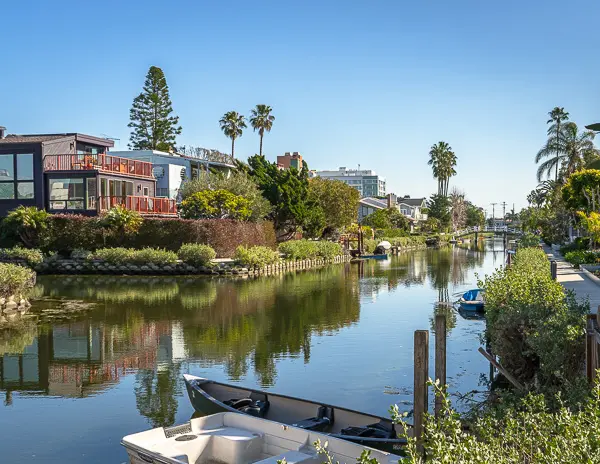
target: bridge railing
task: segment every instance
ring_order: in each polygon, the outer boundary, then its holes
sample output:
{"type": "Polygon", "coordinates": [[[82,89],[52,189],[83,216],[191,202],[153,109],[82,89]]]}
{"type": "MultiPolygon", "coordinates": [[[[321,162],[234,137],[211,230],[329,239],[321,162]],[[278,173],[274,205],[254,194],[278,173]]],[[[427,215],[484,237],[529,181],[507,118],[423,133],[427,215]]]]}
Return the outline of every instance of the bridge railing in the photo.
{"type": "Polygon", "coordinates": [[[519,235],[523,233],[521,230],[514,228],[510,228],[506,226],[498,227],[486,226],[484,227],[470,227],[460,230],[454,232],[453,235],[458,237],[475,233],[476,232],[488,232],[501,233],[506,232],[506,233],[519,235]]]}

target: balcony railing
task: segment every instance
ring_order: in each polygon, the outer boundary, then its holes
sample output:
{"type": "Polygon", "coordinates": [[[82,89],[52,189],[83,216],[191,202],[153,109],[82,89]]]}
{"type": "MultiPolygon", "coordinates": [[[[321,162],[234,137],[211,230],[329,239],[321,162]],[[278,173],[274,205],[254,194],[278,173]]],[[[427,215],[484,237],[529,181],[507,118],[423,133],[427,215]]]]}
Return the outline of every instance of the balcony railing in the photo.
{"type": "Polygon", "coordinates": [[[105,196],[97,198],[99,211],[106,211],[115,206],[120,205],[130,210],[136,211],[143,215],[169,215],[176,216],[177,212],[176,201],[167,198],[163,198],[139,196],[105,196]]]}
{"type": "Polygon", "coordinates": [[[46,155],[44,158],[44,171],[77,171],[94,170],[102,172],[149,178],[153,178],[152,163],[104,154],[65,154],[63,155],[46,155]]]}

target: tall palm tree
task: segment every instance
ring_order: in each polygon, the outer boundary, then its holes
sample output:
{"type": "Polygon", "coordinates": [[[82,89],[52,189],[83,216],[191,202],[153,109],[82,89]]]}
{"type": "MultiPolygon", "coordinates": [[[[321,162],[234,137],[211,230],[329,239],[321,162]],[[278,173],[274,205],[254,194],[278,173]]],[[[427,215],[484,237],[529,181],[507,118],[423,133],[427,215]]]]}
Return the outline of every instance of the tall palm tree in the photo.
{"type": "Polygon", "coordinates": [[[257,129],[260,137],[260,142],[259,155],[263,156],[262,155],[263,138],[265,131],[270,132],[272,128],[275,117],[271,113],[272,109],[270,106],[262,104],[258,104],[255,108],[251,110],[251,116],[249,120],[255,132],[257,129]]]}
{"type": "MultiPolygon", "coordinates": [[[[547,122],[548,124],[552,124],[548,131],[548,135],[551,136],[552,134],[558,139],[563,121],[568,121],[569,117],[569,113],[564,111],[564,107],[556,107],[547,114],[551,117],[547,122]]],[[[559,163],[558,161],[559,155],[558,148],[556,154],[555,167],[555,181],[559,180],[558,179],[558,167],[559,163]]]]}
{"type": "Polygon", "coordinates": [[[577,125],[571,121],[561,125],[560,131],[556,133],[552,131],[545,145],[537,154],[535,159],[538,164],[542,159],[547,158],[543,163],[539,165],[537,175],[539,182],[545,174],[549,176],[552,171],[558,172],[560,166],[560,172],[561,178],[565,178],[585,165],[587,160],[592,159],[598,156],[599,152],[594,145],[593,140],[595,136],[594,132],[590,131],[579,132],[577,125]]]}
{"type": "Polygon", "coordinates": [[[231,154],[234,158],[234,147],[236,138],[241,137],[243,132],[243,129],[247,127],[245,121],[245,117],[237,112],[235,111],[229,111],[220,119],[219,123],[221,129],[227,137],[231,138],[232,142],[232,147],[231,154]]]}
{"type": "Polygon", "coordinates": [[[448,191],[449,179],[456,174],[455,168],[457,159],[449,144],[443,141],[441,141],[432,146],[429,153],[430,157],[428,164],[432,166],[433,175],[438,181],[438,195],[448,196],[448,191]]]}

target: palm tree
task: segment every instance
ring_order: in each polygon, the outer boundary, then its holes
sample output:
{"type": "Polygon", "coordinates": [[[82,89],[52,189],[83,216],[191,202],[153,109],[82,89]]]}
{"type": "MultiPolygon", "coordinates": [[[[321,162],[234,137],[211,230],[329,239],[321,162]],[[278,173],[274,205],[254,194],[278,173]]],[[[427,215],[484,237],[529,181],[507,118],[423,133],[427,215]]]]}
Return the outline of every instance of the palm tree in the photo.
{"type": "Polygon", "coordinates": [[[562,178],[567,177],[577,170],[581,168],[586,164],[587,160],[592,159],[598,156],[599,152],[594,146],[593,141],[595,136],[594,132],[590,131],[579,132],[577,125],[571,121],[561,125],[560,131],[556,133],[552,130],[549,138],[544,147],[540,150],[536,156],[536,163],[538,163],[544,158],[548,158],[538,168],[537,176],[539,182],[545,174],[549,176],[552,170],[558,172],[560,164],[560,173],[562,178]]]}
{"type": "Polygon", "coordinates": [[[250,122],[254,130],[254,131],[258,130],[260,138],[260,144],[259,155],[263,156],[262,155],[263,138],[265,131],[270,132],[272,128],[275,117],[271,113],[272,109],[270,106],[262,104],[258,104],[255,108],[251,110],[251,115],[250,122]]]}
{"type": "MultiPolygon", "coordinates": [[[[569,113],[564,111],[564,107],[555,107],[552,111],[548,113],[550,118],[547,122],[548,124],[552,123],[551,127],[547,130],[550,137],[552,133],[558,140],[559,135],[561,131],[561,123],[564,121],[568,121],[569,117],[569,113]]],[[[555,181],[559,180],[558,179],[558,163],[559,153],[557,149],[555,164],[555,181]]]]}
{"type": "Polygon", "coordinates": [[[220,119],[219,123],[221,129],[227,137],[231,138],[232,142],[232,147],[231,154],[234,158],[234,146],[236,138],[241,137],[243,132],[243,129],[247,127],[245,121],[245,117],[241,115],[235,111],[229,111],[220,119]]]}
{"type": "Polygon", "coordinates": [[[438,181],[438,195],[448,196],[448,191],[449,179],[456,174],[455,168],[457,159],[451,147],[445,142],[441,141],[432,146],[429,153],[430,157],[428,164],[432,166],[433,174],[438,181]]]}

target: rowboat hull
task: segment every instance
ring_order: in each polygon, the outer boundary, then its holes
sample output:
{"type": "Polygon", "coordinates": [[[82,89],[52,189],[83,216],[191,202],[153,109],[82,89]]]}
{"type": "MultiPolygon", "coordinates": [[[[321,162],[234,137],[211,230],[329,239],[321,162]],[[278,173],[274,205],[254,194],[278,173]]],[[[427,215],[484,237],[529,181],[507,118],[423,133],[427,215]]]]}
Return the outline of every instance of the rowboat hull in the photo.
{"type": "Polygon", "coordinates": [[[221,412],[233,412],[258,416],[266,419],[323,433],[361,445],[393,453],[400,453],[406,444],[406,440],[397,436],[394,426],[390,419],[325,404],[217,382],[185,374],[184,378],[189,398],[195,410],[201,414],[213,414],[221,412]],[[236,409],[234,399],[240,400],[252,398],[254,402],[250,410],[244,408],[236,409]]]}

